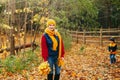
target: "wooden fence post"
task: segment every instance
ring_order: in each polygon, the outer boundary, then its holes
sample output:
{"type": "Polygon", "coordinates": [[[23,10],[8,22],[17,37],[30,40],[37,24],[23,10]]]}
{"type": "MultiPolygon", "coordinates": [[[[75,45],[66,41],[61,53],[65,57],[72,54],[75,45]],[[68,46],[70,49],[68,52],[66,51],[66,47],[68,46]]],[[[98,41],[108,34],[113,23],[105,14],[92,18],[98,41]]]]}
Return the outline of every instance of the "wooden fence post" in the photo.
{"type": "Polygon", "coordinates": [[[78,43],[78,31],[76,31],[76,43],[78,43]]]}
{"type": "Polygon", "coordinates": [[[86,38],[85,40],[86,30],[84,28],[83,33],[83,44],[86,44],[86,38]]]}
{"type": "Polygon", "coordinates": [[[104,45],[103,44],[102,37],[102,27],[100,30],[100,46],[104,45]]]}

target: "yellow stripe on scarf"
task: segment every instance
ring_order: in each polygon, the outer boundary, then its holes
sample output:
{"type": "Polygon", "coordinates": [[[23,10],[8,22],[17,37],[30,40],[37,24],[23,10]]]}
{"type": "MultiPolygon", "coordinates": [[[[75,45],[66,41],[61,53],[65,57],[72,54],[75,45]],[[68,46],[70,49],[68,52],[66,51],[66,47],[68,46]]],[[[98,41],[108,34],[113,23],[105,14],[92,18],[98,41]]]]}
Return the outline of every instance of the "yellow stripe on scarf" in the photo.
{"type": "Polygon", "coordinates": [[[111,47],[115,47],[117,45],[114,43],[110,43],[109,46],[111,47]]]}
{"type": "Polygon", "coordinates": [[[58,58],[62,57],[61,56],[61,46],[62,48],[61,36],[59,32],[56,32],[57,37],[58,35],[59,41],[59,54],[58,58]]]}
{"type": "Polygon", "coordinates": [[[54,35],[55,35],[55,31],[52,31],[47,28],[45,30],[46,34],[47,33],[51,39],[53,43],[53,50],[56,51],[57,49],[58,43],[54,35]]]}
{"type": "Polygon", "coordinates": [[[62,49],[62,40],[61,36],[59,32],[56,32],[57,35],[59,39],[59,50],[58,63],[59,68],[60,67],[64,65],[64,62],[62,58],[61,59],[62,49]]]}
{"type": "Polygon", "coordinates": [[[58,44],[58,43],[55,37],[54,36],[50,36],[51,40],[52,38],[53,44],[53,50],[55,50],[56,52],[58,44]]]}

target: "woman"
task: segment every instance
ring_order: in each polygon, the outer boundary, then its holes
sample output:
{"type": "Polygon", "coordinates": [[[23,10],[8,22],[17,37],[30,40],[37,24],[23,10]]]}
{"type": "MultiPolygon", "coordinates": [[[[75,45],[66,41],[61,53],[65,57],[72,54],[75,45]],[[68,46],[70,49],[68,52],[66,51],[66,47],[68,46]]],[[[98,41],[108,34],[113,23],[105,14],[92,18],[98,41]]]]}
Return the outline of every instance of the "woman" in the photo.
{"type": "Polygon", "coordinates": [[[51,70],[47,77],[48,80],[59,80],[60,76],[61,65],[60,67],[58,64],[59,57],[61,59],[65,58],[64,57],[64,52],[65,54],[64,49],[64,47],[63,42],[61,36],[57,30],[55,30],[56,24],[56,23],[53,19],[49,19],[47,22],[47,28],[45,30],[44,34],[42,36],[41,40],[41,44],[42,56],[44,60],[44,61],[48,61],[48,62],[50,66],[51,70]],[[53,75],[54,71],[55,69],[55,75],[53,75]]]}

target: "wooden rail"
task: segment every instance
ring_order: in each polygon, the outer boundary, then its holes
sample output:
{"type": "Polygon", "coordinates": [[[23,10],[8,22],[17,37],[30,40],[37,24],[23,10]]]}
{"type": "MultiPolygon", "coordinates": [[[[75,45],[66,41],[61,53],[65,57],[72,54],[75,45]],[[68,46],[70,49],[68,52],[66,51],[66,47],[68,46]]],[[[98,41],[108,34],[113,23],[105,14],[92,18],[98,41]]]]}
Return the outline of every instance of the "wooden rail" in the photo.
{"type": "MultiPolygon", "coordinates": [[[[34,51],[38,45],[34,43],[29,43],[25,45],[24,44],[20,46],[15,46],[14,50],[16,50],[16,52],[17,52],[22,49],[32,47],[32,51],[34,51]]],[[[6,49],[1,49],[0,52],[1,54],[4,50],[9,51],[10,51],[10,48],[4,48],[6,49]]]]}
{"type": "Polygon", "coordinates": [[[84,44],[89,43],[97,43],[101,45],[101,47],[104,43],[108,43],[109,42],[109,38],[112,37],[114,37],[117,43],[120,43],[120,29],[110,29],[112,30],[107,29],[103,30],[105,29],[99,29],[101,30],[93,31],[85,31],[87,30],[79,31],[68,31],[72,37],[73,41],[77,42],[78,44],[81,40],[84,44]]]}

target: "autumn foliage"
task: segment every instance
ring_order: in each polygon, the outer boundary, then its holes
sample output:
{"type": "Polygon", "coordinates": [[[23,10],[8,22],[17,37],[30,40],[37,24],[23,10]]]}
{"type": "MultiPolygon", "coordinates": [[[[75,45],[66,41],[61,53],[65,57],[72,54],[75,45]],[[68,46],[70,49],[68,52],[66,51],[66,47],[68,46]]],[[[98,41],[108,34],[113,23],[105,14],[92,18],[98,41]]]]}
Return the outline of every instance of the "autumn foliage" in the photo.
{"type": "MultiPolygon", "coordinates": [[[[66,51],[64,63],[65,63],[63,67],[62,65],[61,76],[60,80],[119,80],[120,78],[120,56],[119,51],[118,49],[118,54],[116,55],[117,59],[117,63],[111,65],[110,62],[109,58],[109,54],[107,50],[107,45],[102,47],[98,46],[100,45],[88,44],[84,45],[79,43],[80,44],[72,43],[72,48],[68,51],[66,51]]],[[[29,61],[27,65],[29,68],[24,69],[19,72],[19,69],[18,71],[14,73],[6,71],[6,70],[2,68],[1,67],[2,71],[0,75],[0,79],[4,79],[21,80],[37,80],[39,79],[44,80],[46,79],[46,75],[41,75],[39,71],[39,69],[42,69],[39,66],[43,61],[39,52],[40,51],[35,51],[35,53],[39,59],[37,60],[32,59],[32,55],[28,57],[32,60],[32,63],[29,64],[29,61]],[[33,64],[36,63],[38,64],[33,64]],[[31,65],[30,67],[28,66],[31,65]],[[37,62],[38,61],[40,62],[37,62]]],[[[46,68],[47,70],[47,67],[46,68]]]]}

